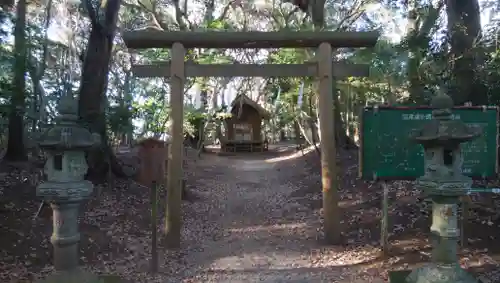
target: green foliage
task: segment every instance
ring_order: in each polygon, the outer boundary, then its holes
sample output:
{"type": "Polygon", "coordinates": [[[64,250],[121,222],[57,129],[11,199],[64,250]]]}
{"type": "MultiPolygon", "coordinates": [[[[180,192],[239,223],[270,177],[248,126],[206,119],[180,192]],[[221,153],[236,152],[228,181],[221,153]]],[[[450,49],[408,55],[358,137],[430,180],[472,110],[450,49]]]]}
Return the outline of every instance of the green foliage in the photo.
{"type": "Polygon", "coordinates": [[[227,113],[227,106],[223,106],[211,111],[203,112],[199,110],[186,111],[184,118],[186,123],[184,129],[185,135],[193,136],[193,137],[198,135],[201,127],[205,123],[214,123],[222,121],[231,117],[232,115],[229,113],[227,113]]]}
{"type": "Polygon", "coordinates": [[[216,20],[212,21],[206,25],[206,28],[212,30],[229,30],[233,29],[233,27],[228,21],[224,20],[216,20]]]}
{"type": "Polygon", "coordinates": [[[219,51],[217,49],[213,49],[206,52],[198,55],[197,58],[197,62],[201,64],[228,64],[233,63],[233,59],[229,56],[225,56],[221,55],[219,51]]]}
{"type": "Polygon", "coordinates": [[[197,135],[203,122],[205,118],[205,114],[198,111],[192,111],[194,112],[189,112],[185,114],[185,121],[191,126],[186,129],[184,134],[187,136],[193,136],[197,135]]]}
{"type": "Polygon", "coordinates": [[[8,22],[10,21],[11,15],[4,10],[5,9],[1,9],[0,12],[0,46],[3,46],[3,44],[5,41],[8,34],[7,25],[8,22]]]}
{"type": "MultiPolygon", "coordinates": [[[[374,48],[360,49],[338,49],[335,54],[338,59],[370,65],[370,75],[366,78],[349,78],[336,84],[340,94],[340,105],[352,104],[352,110],[342,106],[342,111],[352,111],[357,115],[357,109],[367,104],[375,104],[390,101],[406,103],[412,84],[409,80],[410,71],[418,75],[418,83],[423,87],[418,95],[425,100],[431,96],[436,86],[450,77],[449,39],[440,26],[445,26],[438,6],[433,6],[432,1],[418,1],[414,2],[418,25],[415,33],[403,35],[402,42],[394,42],[382,37],[374,48]],[[415,53],[418,60],[410,60],[415,53]]],[[[119,136],[124,133],[145,134],[159,134],[168,131],[170,115],[168,79],[132,79],[128,69],[130,64],[167,60],[170,56],[169,49],[128,50],[119,44],[114,47],[105,111],[110,136],[119,136]]],[[[307,30],[312,28],[310,20],[301,13],[290,13],[290,7],[274,1],[271,7],[257,7],[248,2],[243,9],[230,7],[226,17],[216,18],[203,3],[194,1],[207,9],[196,10],[190,2],[188,11],[167,10],[162,1],[145,1],[143,6],[129,2],[121,8],[120,23],[124,29],[130,29],[150,27],[168,30],[206,29],[227,31],[232,30],[307,30]]],[[[379,5],[376,12],[366,12],[366,7],[370,1],[358,6],[356,1],[328,2],[325,8],[325,28],[332,30],[369,30],[378,29],[384,32],[394,32],[386,28],[391,24],[399,24],[395,19],[408,19],[409,1],[383,1],[379,5]]],[[[303,110],[313,121],[316,116],[314,78],[267,78],[263,93],[266,108],[272,112],[276,120],[276,125],[290,125],[298,116],[297,102],[300,85],[304,82],[303,110]]],[[[286,49],[273,50],[266,54],[253,55],[251,50],[192,49],[187,50],[186,58],[201,64],[269,63],[274,64],[298,64],[313,59],[314,50],[286,49]]],[[[497,48],[497,29],[494,25],[483,32],[483,38],[474,49],[479,63],[475,79],[486,87],[490,104],[500,103],[500,54],[497,48]]],[[[6,41],[10,27],[4,24],[12,19],[12,14],[0,10],[0,115],[6,118],[12,87],[12,71],[13,57],[12,46],[6,41]]],[[[49,43],[50,62],[42,80],[45,107],[50,116],[56,115],[55,104],[61,93],[63,63],[64,47],[49,43]]],[[[196,135],[202,123],[217,124],[230,116],[227,108],[212,105],[205,110],[195,109],[186,99],[184,126],[186,135],[196,135]]],[[[27,73],[42,61],[41,56],[45,38],[41,16],[33,12],[28,18],[28,39],[29,56],[27,73]]],[[[78,53],[83,52],[88,35],[86,23],[80,22],[79,37],[75,43],[78,53]]],[[[217,93],[215,85],[220,84],[220,79],[198,79],[197,83],[210,93],[217,93]]],[[[27,84],[27,105],[40,106],[39,98],[33,95],[33,81],[27,84]]],[[[77,90],[81,66],[75,62],[74,86],[77,90]]],[[[247,87],[236,86],[238,94],[253,91],[251,82],[247,87]]],[[[224,5],[216,1],[215,11],[224,11],[224,5]]],[[[185,84],[190,87],[196,80],[190,77],[185,84]]],[[[37,114],[34,106],[29,115],[37,114]]]]}
{"type": "Polygon", "coordinates": [[[117,106],[113,107],[109,107],[107,113],[107,123],[111,132],[116,133],[124,133],[135,130],[134,129],[130,122],[136,114],[134,110],[129,109],[129,107],[123,106],[117,106]]]}

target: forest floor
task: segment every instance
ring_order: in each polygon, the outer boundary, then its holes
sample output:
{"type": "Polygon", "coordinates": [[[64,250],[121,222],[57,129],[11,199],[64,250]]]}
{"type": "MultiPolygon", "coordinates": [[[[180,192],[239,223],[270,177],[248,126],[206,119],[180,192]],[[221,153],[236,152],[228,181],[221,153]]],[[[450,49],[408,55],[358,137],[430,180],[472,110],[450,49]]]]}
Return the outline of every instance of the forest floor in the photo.
{"type": "MultiPolygon", "coordinates": [[[[341,151],[338,157],[343,234],[343,246],[329,246],[322,243],[321,214],[321,185],[319,157],[315,151],[306,153],[294,152],[292,145],[273,146],[267,154],[222,156],[207,153],[197,160],[193,151],[188,155],[186,167],[187,188],[198,196],[197,201],[182,203],[183,215],[182,248],[176,251],[167,251],[160,246],[160,266],[158,275],[148,274],[150,255],[150,217],[149,190],[131,181],[116,180],[111,188],[104,186],[83,206],[80,221],[82,240],[80,245],[82,266],[96,273],[118,275],[130,282],[336,282],[342,283],[385,282],[389,270],[407,269],[429,260],[428,221],[417,204],[420,193],[408,182],[396,182],[389,184],[391,197],[390,218],[391,226],[390,243],[392,248],[388,257],[382,257],[379,250],[381,189],[380,185],[358,179],[357,153],[353,151],[341,151]]],[[[36,197],[34,188],[40,169],[28,164],[22,165],[3,164],[0,171],[0,282],[31,282],[52,272],[50,235],[52,228],[50,208],[45,209],[38,219],[32,219],[40,203],[36,197]]],[[[466,227],[468,246],[461,250],[461,265],[472,272],[494,282],[500,282],[499,270],[494,259],[499,260],[500,212],[494,209],[472,210],[473,217],[466,227]]],[[[500,207],[494,198],[491,207],[500,207]]],[[[164,212],[164,200],[159,211],[164,212]]],[[[164,228],[159,224],[158,232],[164,228]]]]}

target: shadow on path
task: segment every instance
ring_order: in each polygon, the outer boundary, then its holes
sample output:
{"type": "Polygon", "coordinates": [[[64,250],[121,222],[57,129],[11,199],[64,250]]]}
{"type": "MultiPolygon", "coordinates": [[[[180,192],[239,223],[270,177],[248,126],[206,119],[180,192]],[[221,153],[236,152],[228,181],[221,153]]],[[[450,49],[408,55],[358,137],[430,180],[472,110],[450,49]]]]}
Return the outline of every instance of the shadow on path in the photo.
{"type": "MultiPolygon", "coordinates": [[[[325,262],[324,251],[318,240],[320,233],[320,216],[304,206],[290,200],[290,194],[298,189],[302,183],[291,182],[302,169],[284,166],[280,161],[270,160],[292,154],[286,151],[279,154],[274,153],[270,154],[231,156],[206,155],[197,163],[196,190],[204,195],[203,200],[185,209],[192,211],[186,213],[188,223],[185,227],[185,238],[182,261],[185,267],[181,272],[185,281],[192,282],[340,282],[348,274],[352,274],[353,268],[336,267],[350,263],[330,256],[325,262]],[[187,225],[200,228],[194,231],[187,225]]],[[[176,259],[167,257],[165,264],[176,259]]]]}

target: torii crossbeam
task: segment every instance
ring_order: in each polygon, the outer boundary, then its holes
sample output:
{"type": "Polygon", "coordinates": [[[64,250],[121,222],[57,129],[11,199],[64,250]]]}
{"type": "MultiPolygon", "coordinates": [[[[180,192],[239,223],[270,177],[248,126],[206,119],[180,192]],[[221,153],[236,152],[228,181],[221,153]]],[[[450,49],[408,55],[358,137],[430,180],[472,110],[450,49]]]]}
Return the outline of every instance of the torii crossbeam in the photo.
{"type": "Polygon", "coordinates": [[[344,32],[322,31],[286,31],[268,32],[248,31],[244,32],[226,31],[172,31],[166,32],[153,29],[147,30],[125,31],[122,36],[128,48],[136,49],[155,48],[171,48],[175,42],[181,43],[186,48],[316,48],[322,43],[328,43],[332,48],[353,47],[365,47],[374,46],[378,39],[379,35],[377,32],[344,32]]]}
{"type": "MultiPolygon", "coordinates": [[[[190,77],[310,77],[318,75],[318,63],[290,64],[199,64],[186,62],[185,67],[185,76],[190,77]]],[[[171,61],[165,61],[163,62],[156,62],[146,65],[133,65],[131,71],[135,77],[171,77],[171,61]]],[[[347,77],[367,77],[369,74],[369,65],[361,64],[352,64],[344,62],[332,62],[333,77],[337,79],[343,79],[347,77]]]]}

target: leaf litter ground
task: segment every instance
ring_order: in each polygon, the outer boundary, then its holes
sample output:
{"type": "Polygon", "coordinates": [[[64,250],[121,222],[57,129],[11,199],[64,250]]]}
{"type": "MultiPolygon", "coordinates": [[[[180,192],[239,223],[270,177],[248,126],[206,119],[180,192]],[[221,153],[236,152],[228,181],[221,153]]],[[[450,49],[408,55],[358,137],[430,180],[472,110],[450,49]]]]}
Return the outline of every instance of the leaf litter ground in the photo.
{"type": "MultiPolygon", "coordinates": [[[[390,185],[391,195],[390,220],[392,229],[390,239],[392,248],[389,257],[382,258],[379,251],[381,190],[379,185],[357,179],[357,157],[355,151],[341,151],[338,158],[344,245],[332,247],[321,244],[321,186],[319,157],[316,152],[291,152],[293,147],[282,145],[267,154],[222,156],[206,154],[199,160],[194,152],[188,153],[186,173],[188,189],[198,195],[199,199],[193,203],[187,202],[182,205],[184,221],[182,249],[168,252],[160,246],[160,272],[156,275],[148,274],[150,255],[149,190],[131,181],[117,180],[111,189],[104,186],[83,207],[80,219],[82,241],[80,245],[81,265],[97,274],[115,274],[130,282],[376,282],[385,282],[387,271],[410,268],[429,260],[430,249],[427,240],[429,223],[418,205],[420,194],[407,182],[395,182],[390,185]]],[[[50,235],[52,228],[50,208],[45,209],[38,219],[32,220],[40,202],[36,197],[34,187],[40,171],[30,164],[11,166],[4,164],[0,173],[2,178],[0,214],[0,282],[31,282],[52,272],[50,235]]],[[[473,217],[466,227],[468,246],[461,251],[461,265],[479,275],[495,280],[498,269],[494,259],[500,255],[500,247],[497,243],[500,232],[496,198],[488,198],[472,210],[473,217]]],[[[164,212],[164,200],[159,210],[164,212]]],[[[158,232],[164,228],[159,223],[158,232]]]]}

